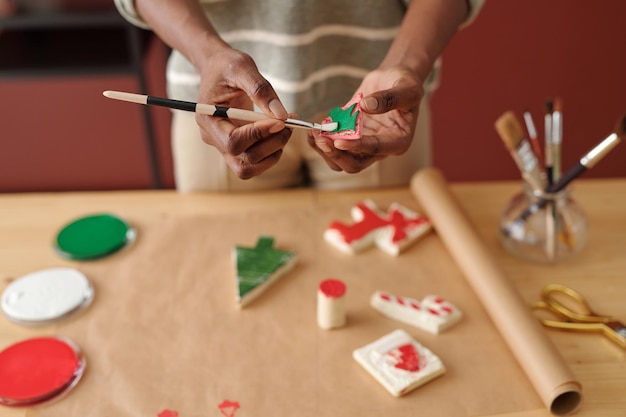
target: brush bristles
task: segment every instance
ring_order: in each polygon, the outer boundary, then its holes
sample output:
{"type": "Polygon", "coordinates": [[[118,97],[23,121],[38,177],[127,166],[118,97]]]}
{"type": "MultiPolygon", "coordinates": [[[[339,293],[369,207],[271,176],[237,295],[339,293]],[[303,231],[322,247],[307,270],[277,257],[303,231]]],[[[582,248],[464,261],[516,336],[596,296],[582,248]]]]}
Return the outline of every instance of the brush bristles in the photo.
{"type": "Polygon", "coordinates": [[[506,147],[510,150],[516,149],[520,143],[524,140],[524,134],[521,126],[514,114],[510,110],[498,118],[495,124],[496,131],[498,132],[506,147]]]}
{"type": "Polygon", "coordinates": [[[615,133],[622,139],[626,139],[626,114],[624,114],[619,121],[615,130],[615,133]]]}
{"type": "Polygon", "coordinates": [[[321,124],[321,128],[320,130],[327,132],[331,132],[337,129],[338,127],[338,122],[333,122],[329,123],[321,124]]]}
{"type": "Polygon", "coordinates": [[[553,112],[554,108],[554,103],[552,99],[547,99],[545,102],[545,110],[547,114],[551,114],[553,112]]]}

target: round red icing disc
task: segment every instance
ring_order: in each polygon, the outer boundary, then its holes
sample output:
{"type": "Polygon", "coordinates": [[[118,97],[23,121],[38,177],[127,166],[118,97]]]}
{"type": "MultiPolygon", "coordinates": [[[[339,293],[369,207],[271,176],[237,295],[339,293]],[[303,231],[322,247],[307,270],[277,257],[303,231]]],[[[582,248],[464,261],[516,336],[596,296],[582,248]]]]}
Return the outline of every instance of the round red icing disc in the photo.
{"type": "Polygon", "coordinates": [[[29,405],[45,401],[63,393],[70,389],[78,382],[84,371],[85,363],[79,349],[72,343],[63,339],[52,337],[40,337],[26,340],[13,345],[0,352],[0,404],[15,406],[29,405]]]}
{"type": "Polygon", "coordinates": [[[321,282],[319,286],[319,290],[326,296],[332,298],[337,298],[341,297],[345,294],[346,288],[345,284],[341,281],[337,279],[330,278],[321,282]]]}

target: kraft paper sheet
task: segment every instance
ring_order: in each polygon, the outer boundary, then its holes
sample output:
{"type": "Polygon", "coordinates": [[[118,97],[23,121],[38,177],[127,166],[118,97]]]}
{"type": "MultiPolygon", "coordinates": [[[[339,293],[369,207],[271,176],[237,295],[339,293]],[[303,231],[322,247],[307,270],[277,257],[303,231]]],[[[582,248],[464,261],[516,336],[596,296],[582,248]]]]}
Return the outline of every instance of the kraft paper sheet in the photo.
{"type": "Polygon", "coordinates": [[[552,343],[546,337],[537,319],[531,314],[528,306],[519,295],[501,267],[467,217],[447,186],[441,173],[434,169],[427,169],[417,173],[413,178],[411,185],[412,190],[427,215],[434,224],[438,234],[457,263],[509,347],[524,370],[546,406],[555,414],[565,414],[575,411],[581,400],[581,385],[575,379],[569,368],[552,343]]]}
{"type": "MultiPolygon", "coordinates": [[[[506,284],[496,283],[501,271],[482,259],[481,249],[465,248],[479,266],[472,266],[457,255],[463,245],[450,242],[454,229],[465,227],[462,220],[450,231],[443,224],[462,216],[449,200],[445,185],[430,175],[417,177],[413,189],[434,220],[436,230],[394,258],[375,248],[353,256],[337,252],[323,240],[323,230],[334,220],[350,222],[350,208],[358,202],[342,195],[322,194],[299,208],[254,210],[247,214],[192,216],[164,216],[160,222],[147,222],[140,218],[126,219],[137,228],[137,239],[132,246],[104,260],[76,264],[95,284],[95,302],[79,315],[58,325],[56,333],[74,340],[86,354],[87,368],[84,378],[65,398],[30,409],[28,416],[155,417],[164,410],[176,411],[179,417],[223,417],[218,405],[227,400],[241,404],[234,417],[357,417],[472,416],[540,409],[572,380],[557,354],[547,347],[545,340],[523,313],[510,311],[522,307],[506,284]],[[352,359],[352,351],[397,329],[403,329],[441,358],[448,372],[399,399],[392,396],[352,359]],[[297,252],[297,266],[242,311],[236,307],[234,269],[230,254],[235,245],[254,246],[259,235],[274,235],[276,248],[297,252]],[[441,295],[463,311],[464,319],[438,336],[384,317],[369,306],[369,297],[378,290],[419,299],[429,294],[441,295]],[[347,285],[346,304],[347,326],[329,331],[316,327],[316,298],[318,282],[330,277],[342,279],[347,285]],[[492,293],[484,295],[471,278],[482,273],[493,275],[487,285],[492,293]],[[521,332],[512,340],[522,346],[517,351],[506,344],[507,332],[521,332]],[[491,305],[491,297],[504,297],[501,304],[491,305]],[[520,339],[528,336],[536,348],[520,339]],[[532,377],[529,368],[541,377],[532,377]]],[[[419,210],[415,197],[408,190],[382,195],[374,202],[384,211],[393,201],[419,210]]],[[[457,239],[470,245],[480,245],[472,232],[457,239]]]]}

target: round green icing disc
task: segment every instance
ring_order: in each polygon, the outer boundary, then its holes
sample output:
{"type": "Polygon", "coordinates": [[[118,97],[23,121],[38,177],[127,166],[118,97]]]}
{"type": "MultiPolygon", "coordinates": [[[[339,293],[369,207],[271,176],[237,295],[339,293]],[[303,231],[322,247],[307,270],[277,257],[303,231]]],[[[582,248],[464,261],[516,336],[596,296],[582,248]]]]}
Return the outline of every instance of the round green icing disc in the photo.
{"type": "Polygon", "coordinates": [[[56,244],[57,249],[62,256],[77,260],[83,260],[100,258],[110,254],[122,248],[132,239],[133,231],[126,222],[115,216],[108,214],[99,214],[80,218],[64,226],[57,235],[56,244]]]}

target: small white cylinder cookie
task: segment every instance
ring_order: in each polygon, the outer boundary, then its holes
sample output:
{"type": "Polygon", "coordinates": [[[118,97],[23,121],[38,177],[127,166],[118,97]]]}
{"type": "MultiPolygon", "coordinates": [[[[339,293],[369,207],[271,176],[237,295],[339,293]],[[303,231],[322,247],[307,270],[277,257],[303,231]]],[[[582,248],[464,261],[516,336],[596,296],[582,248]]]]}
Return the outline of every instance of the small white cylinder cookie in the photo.
{"type": "Polygon", "coordinates": [[[330,278],[321,282],[318,288],[317,295],[317,318],[318,326],[323,329],[330,329],[340,327],[346,324],[346,320],[345,307],[344,303],[346,288],[345,284],[341,280],[330,278]]]}

